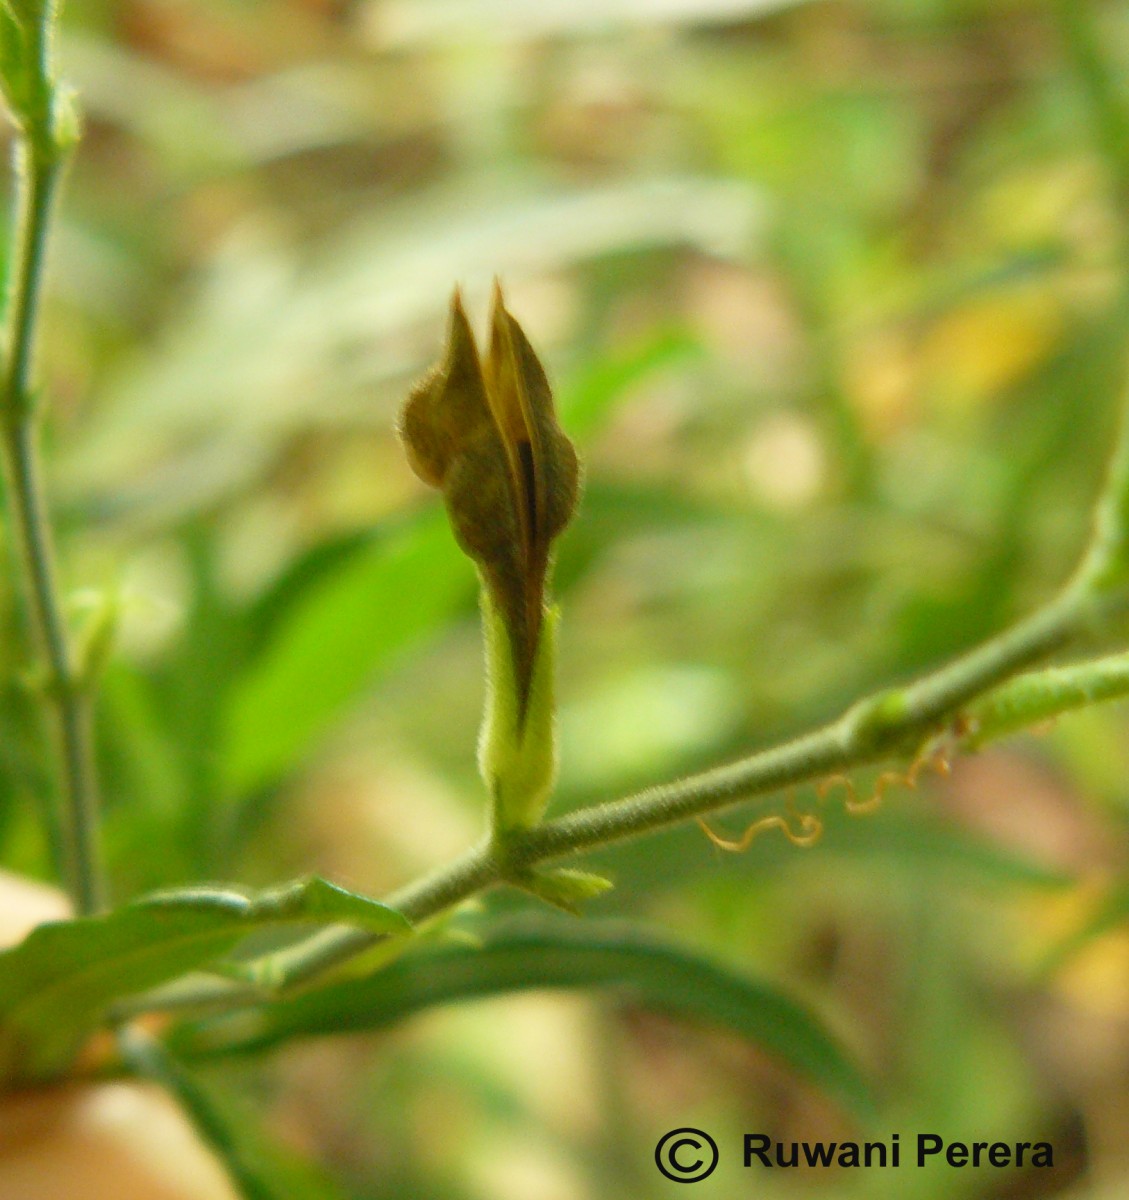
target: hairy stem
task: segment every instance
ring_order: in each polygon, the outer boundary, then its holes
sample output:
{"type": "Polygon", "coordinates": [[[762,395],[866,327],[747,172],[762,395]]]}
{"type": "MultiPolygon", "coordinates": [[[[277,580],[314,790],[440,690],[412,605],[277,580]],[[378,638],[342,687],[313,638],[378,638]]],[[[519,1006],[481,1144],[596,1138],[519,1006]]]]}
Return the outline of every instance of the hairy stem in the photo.
{"type": "MultiPolygon", "coordinates": [[[[947,732],[952,740],[972,747],[1086,703],[1129,694],[1129,653],[1037,672],[1025,671],[1129,608],[1129,394],[1127,390],[1106,482],[1095,509],[1093,531],[1075,574],[1048,605],[955,660],[905,686],[885,689],[856,703],[828,725],[728,765],[523,829],[501,832],[433,874],[386,898],[416,924],[499,882],[516,881],[540,862],[577,854],[845,770],[918,754],[931,738],[947,732]]],[[[1121,211],[1129,213],[1129,116],[1116,94],[1089,17],[1074,0],[1052,0],[1099,139],[1111,164],[1121,211]]],[[[304,984],[371,948],[379,939],[359,929],[329,929],[274,958],[270,982],[282,987],[304,984]]],[[[262,991],[235,987],[226,997],[228,1004],[261,1002],[262,991]]],[[[212,983],[207,991],[208,1002],[225,1002],[212,983]]],[[[179,996],[178,1005],[192,1002],[192,990],[179,996]]]]}
{"type": "Polygon", "coordinates": [[[1079,630],[1086,607],[1083,603],[1058,602],[947,666],[902,689],[887,689],[855,704],[837,720],[820,729],[726,766],[546,822],[529,831],[510,851],[511,861],[524,865],[577,852],[655,830],[760,795],[868,763],[913,755],[925,740],[958,716],[964,704],[1011,674],[1061,647],[1079,630]]]}
{"type": "Polygon", "coordinates": [[[13,535],[32,630],[43,664],[41,687],[53,711],[58,746],[61,802],[54,819],[62,874],[78,913],[95,912],[103,902],[96,844],[97,797],[93,763],[90,703],[75,666],[63,618],[55,572],[53,541],[41,484],[36,414],[31,385],[32,365],[50,216],[63,165],[59,153],[25,140],[19,145],[16,175],[17,209],[13,240],[15,269],[8,303],[6,351],[0,435],[13,535]]]}
{"type": "MultiPolygon", "coordinates": [[[[914,756],[929,739],[948,730],[957,740],[972,740],[979,722],[1016,727],[1015,692],[993,710],[990,697],[1002,684],[1027,678],[1019,674],[1129,607],[1127,576],[1129,505],[1129,419],[1124,415],[1107,478],[1096,508],[1093,533],[1076,572],[1056,598],[1035,613],[948,664],[904,686],[884,689],[852,705],[837,720],[792,740],[712,770],[544,822],[528,830],[514,830],[470,850],[453,864],[385,898],[417,924],[484,889],[517,877],[539,863],[584,852],[855,767],[914,756]],[[978,713],[973,704],[987,697],[978,713]]],[[[362,930],[328,929],[277,957],[272,964],[271,982],[282,987],[304,984],[373,946],[377,939],[362,930]]],[[[1061,685],[1056,692],[1065,709],[1078,691],[1061,685]]],[[[1044,695],[1036,707],[1038,720],[1046,718],[1049,702],[1044,695]]],[[[1112,695],[1112,682],[1102,689],[1112,695]]]]}
{"type": "MultiPolygon", "coordinates": [[[[440,870],[387,896],[384,901],[418,925],[474,895],[544,861],[565,857],[646,833],[837,772],[915,755],[932,736],[948,732],[956,741],[974,745],[1077,706],[1129,692],[1129,674],[1124,655],[1054,670],[1016,674],[1023,666],[1049,655],[1092,623],[1092,605],[1088,592],[1071,587],[1055,602],[979,648],[902,689],[885,689],[856,703],[828,725],[734,763],[509,834],[504,841],[483,842],[440,870]]],[[[328,929],[271,959],[269,985],[282,989],[303,985],[379,944],[379,937],[360,929],[328,929]]],[[[203,988],[175,987],[143,999],[132,1010],[191,1007],[194,1003],[223,1007],[263,1002],[263,989],[212,983],[203,988]]]]}
{"type": "Polygon", "coordinates": [[[1065,713],[1084,707],[1129,696],[1129,651],[1086,661],[1024,673],[1012,679],[977,702],[971,709],[971,730],[965,744],[974,749],[987,743],[1020,731],[1037,727],[1065,713]]]}
{"type": "MultiPolygon", "coordinates": [[[[937,736],[971,746],[1089,701],[1113,697],[1129,690],[1129,671],[1122,656],[1038,672],[1024,671],[1129,610],[1129,537],[1125,534],[1129,516],[1129,392],[1121,429],[1095,513],[1093,532],[1075,573],[1051,602],[993,638],[913,682],[881,690],[851,705],[839,718],[822,727],[727,765],[529,827],[498,833],[434,873],[389,895],[385,901],[417,925],[497,883],[520,882],[535,865],[591,850],[853,768],[916,757],[937,736]]],[[[272,957],[263,981],[273,988],[301,986],[376,946],[380,939],[366,930],[330,928],[272,957]]],[[[152,1008],[185,1008],[195,1003],[224,1007],[263,1002],[263,987],[225,986],[212,980],[204,988],[176,987],[141,999],[130,1011],[152,1008]]]]}

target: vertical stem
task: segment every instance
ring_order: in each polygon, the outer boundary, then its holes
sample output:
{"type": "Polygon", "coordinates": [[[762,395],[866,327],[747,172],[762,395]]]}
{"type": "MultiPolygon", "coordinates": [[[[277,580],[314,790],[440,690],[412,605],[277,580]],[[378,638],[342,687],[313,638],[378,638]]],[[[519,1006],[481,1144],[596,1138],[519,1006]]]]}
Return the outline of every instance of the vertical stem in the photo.
{"type": "Polygon", "coordinates": [[[97,803],[89,696],[74,663],[61,610],[55,574],[53,540],[41,486],[36,415],[30,386],[35,336],[50,216],[63,165],[58,153],[23,139],[19,147],[16,174],[17,209],[13,241],[14,278],[8,299],[6,354],[0,415],[0,439],[12,526],[31,627],[46,669],[45,695],[54,712],[59,758],[61,804],[57,824],[62,873],[78,913],[91,913],[102,905],[102,892],[96,842],[97,803]]]}
{"type": "Polygon", "coordinates": [[[155,1038],[137,1028],[123,1027],[118,1034],[118,1043],[124,1060],[140,1077],[150,1079],[162,1086],[178,1101],[203,1143],[213,1150],[244,1200],[275,1200],[281,1194],[268,1173],[269,1163],[261,1153],[256,1153],[258,1139],[249,1134],[245,1121],[239,1121],[235,1113],[227,1113],[212,1092],[155,1038]]]}

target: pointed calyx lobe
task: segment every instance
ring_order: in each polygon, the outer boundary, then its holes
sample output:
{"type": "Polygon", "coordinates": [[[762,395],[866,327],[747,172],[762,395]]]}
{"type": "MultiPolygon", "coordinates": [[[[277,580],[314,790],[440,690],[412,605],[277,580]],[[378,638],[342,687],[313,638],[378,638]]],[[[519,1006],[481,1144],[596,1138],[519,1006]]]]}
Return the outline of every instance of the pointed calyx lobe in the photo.
{"type": "Polygon", "coordinates": [[[478,565],[491,602],[504,623],[512,649],[520,712],[525,712],[543,616],[551,543],[571,518],[577,503],[579,470],[575,450],[557,423],[548,378],[521,328],[505,308],[499,286],[495,285],[489,346],[485,362],[481,360],[457,289],[452,300],[445,358],[413,388],[402,414],[400,430],[412,468],[424,481],[442,490],[458,544],[478,565]]]}

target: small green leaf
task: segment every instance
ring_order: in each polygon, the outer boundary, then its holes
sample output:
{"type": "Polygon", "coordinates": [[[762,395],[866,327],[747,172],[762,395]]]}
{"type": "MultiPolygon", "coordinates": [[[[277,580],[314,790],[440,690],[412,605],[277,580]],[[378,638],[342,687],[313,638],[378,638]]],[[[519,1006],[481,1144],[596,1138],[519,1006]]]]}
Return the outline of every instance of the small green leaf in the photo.
{"type": "Polygon", "coordinates": [[[231,951],[247,934],[264,928],[293,923],[354,924],[387,936],[409,931],[407,920],[393,910],[314,877],[250,896],[234,890],[200,888],[154,893],[104,915],[41,925],[17,946],[0,954],[0,1079],[39,1079],[62,1071],[114,1001],[160,985],[190,971],[201,969],[231,951]]]}
{"type": "Polygon", "coordinates": [[[234,1014],[182,1024],[172,1036],[175,1051],[192,1056],[257,1050],[299,1036],[381,1028],[437,1005],[517,991],[550,988],[609,988],[625,999],[717,1027],[761,1045],[863,1119],[873,1113],[870,1088],[856,1064],[825,1025],[802,1004],[774,985],[730,971],[698,955],[619,925],[560,925],[557,921],[518,925],[491,933],[481,949],[457,946],[400,959],[377,973],[234,1014]]]}
{"type": "Polygon", "coordinates": [[[510,880],[516,885],[550,904],[574,915],[580,915],[583,903],[611,890],[614,886],[611,880],[594,873],[568,868],[553,868],[549,869],[533,869],[522,876],[510,880]]]}
{"type": "MultiPolygon", "coordinates": [[[[305,922],[350,924],[377,933],[391,934],[408,932],[410,927],[406,919],[383,903],[350,891],[317,876],[258,892],[250,901],[249,921],[261,925],[276,922],[305,922]]],[[[174,899],[192,892],[166,892],[164,897],[174,899]]]]}
{"type": "Polygon", "coordinates": [[[97,687],[114,651],[122,609],[122,600],[119,592],[86,589],[69,598],[68,608],[75,610],[77,619],[72,637],[79,681],[82,687],[91,690],[97,687]]]}
{"type": "Polygon", "coordinates": [[[83,125],[81,108],[77,91],[68,83],[58,83],[54,86],[51,102],[51,135],[53,144],[58,151],[65,153],[73,149],[80,139],[83,125]]]}

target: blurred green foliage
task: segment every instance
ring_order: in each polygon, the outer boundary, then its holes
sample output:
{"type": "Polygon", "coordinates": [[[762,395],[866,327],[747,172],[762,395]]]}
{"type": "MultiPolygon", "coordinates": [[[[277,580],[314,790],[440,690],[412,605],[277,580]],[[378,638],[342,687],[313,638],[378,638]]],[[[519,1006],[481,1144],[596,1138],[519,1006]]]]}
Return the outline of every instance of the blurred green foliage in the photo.
{"type": "MultiPolygon", "coordinates": [[[[1115,165],[1102,150],[1050,5],[1034,0],[258,0],[93,0],[66,10],[60,60],[85,105],[86,129],[59,218],[45,318],[42,383],[50,404],[52,486],[68,586],[117,596],[121,638],[99,700],[108,847],[114,895],[206,878],[265,883],[311,869],[372,895],[444,860],[479,834],[486,809],[473,761],[482,685],[473,571],[402,459],[391,426],[407,386],[437,354],[450,287],[459,281],[481,326],[495,273],[556,382],[561,416],[587,462],[583,510],[559,549],[563,771],[555,812],[708,765],[830,716],[861,691],[915,672],[999,629],[1060,581],[1081,545],[1110,437],[1127,331],[1115,165]]],[[[1055,1142],[1053,1173],[917,1171],[757,1176],[757,1194],[919,1198],[1119,1195],[1128,1182],[1129,933],[1123,920],[1129,804],[1124,709],[1071,716],[1049,735],[994,748],[860,821],[835,818],[810,852],[768,835],[728,858],[692,826],[597,856],[619,886],[591,910],[666,926],[715,958],[780,979],[832,1014],[884,1090],[889,1129],[1055,1142]],[[1050,949],[1086,926],[1094,931],[1050,977],[1035,973],[1050,949]]],[[[786,1140],[848,1135],[846,1119],[744,1044],[575,996],[481,1002],[386,1033],[295,1047],[268,1061],[217,1066],[215,1075],[253,1097],[282,1141],[327,1163],[348,1196],[567,1200],[666,1194],[650,1160],[659,1133],[689,1123],[735,1145],[745,1129],[786,1140]]],[[[7,579],[0,597],[0,857],[15,870],[49,873],[32,803],[44,785],[16,602],[7,579]]],[[[1097,41],[1129,104],[1129,8],[1093,2],[1097,41]]],[[[702,1194],[736,1194],[754,1181],[727,1161],[702,1194]]],[[[476,921],[532,903],[497,893],[476,921]]]]}

